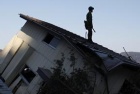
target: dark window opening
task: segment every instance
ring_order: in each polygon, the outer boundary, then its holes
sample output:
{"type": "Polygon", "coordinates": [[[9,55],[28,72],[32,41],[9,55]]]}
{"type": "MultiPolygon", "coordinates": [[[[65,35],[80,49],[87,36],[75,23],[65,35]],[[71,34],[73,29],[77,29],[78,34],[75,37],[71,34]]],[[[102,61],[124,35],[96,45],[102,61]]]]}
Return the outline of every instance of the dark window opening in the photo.
{"type": "Polygon", "coordinates": [[[52,40],[54,37],[54,36],[50,34],[46,34],[48,35],[44,38],[43,42],[44,41],[49,44],[52,40]]]}
{"type": "Polygon", "coordinates": [[[35,75],[32,71],[28,66],[25,66],[21,73],[22,76],[30,83],[33,79],[35,76],[35,75]]]}
{"type": "Polygon", "coordinates": [[[54,35],[48,34],[47,35],[44,39],[43,41],[52,46],[55,48],[56,48],[59,43],[60,39],[56,37],[52,36],[54,35]]]}

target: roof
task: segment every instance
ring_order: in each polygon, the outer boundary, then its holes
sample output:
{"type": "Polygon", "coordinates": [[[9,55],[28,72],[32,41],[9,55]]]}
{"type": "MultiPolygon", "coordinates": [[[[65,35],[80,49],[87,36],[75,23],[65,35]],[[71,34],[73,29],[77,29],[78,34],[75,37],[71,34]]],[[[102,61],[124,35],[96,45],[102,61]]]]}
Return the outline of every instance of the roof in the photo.
{"type": "Polygon", "coordinates": [[[103,62],[107,70],[109,71],[117,67],[117,66],[124,65],[128,65],[140,68],[140,64],[125,57],[120,54],[113,51],[94,42],[88,42],[87,39],[84,38],[69,31],[57,26],[47,22],[31,17],[27,15],[21,14],[20,13],[20,17],[28,21],[30,21],[41,26],[42,27],[43,27],[51,31],[52,31],[52,32],[64,37],[66,39],[67,39],[72,42],[76,44],[79,44],[86,47],[91,50],[95,53],[101,58],[103,59],[103,62]],[[105,57],[109,57],[110,56],[114,58],[115,59],[107,58],[105,60],[105,57]]]}

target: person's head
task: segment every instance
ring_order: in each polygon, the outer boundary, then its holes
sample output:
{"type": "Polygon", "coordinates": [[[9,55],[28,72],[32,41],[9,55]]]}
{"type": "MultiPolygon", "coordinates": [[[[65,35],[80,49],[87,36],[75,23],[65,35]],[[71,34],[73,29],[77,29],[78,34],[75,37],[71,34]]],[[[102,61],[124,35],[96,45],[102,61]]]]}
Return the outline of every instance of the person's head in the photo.
{"type": "Polygon", "coordinates": [[[94,8],[94,7],[91,6],[87,9],[91,12],[93,12],[94,8]]]}

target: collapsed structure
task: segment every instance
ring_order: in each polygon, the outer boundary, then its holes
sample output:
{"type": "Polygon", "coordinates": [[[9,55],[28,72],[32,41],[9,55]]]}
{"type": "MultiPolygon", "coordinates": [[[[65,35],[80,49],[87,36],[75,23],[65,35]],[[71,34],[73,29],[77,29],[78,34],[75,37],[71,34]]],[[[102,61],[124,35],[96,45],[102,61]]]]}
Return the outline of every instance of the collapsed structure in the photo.
{"type": "MultiPolygon", "coordinates": [[[[125,85],[128,84],[129,86],[129,90],[139,92],[138,85],[140,84],[136,82],[135,76],[139,74],[140,64],[125,57],[111,50],[96,43],[92,43],[87,41],[86,39],[59,27],[44,21],[31,17],[26,15],[20,14],[20,17],[28,21],[25,24],[18,33],[18,34],[13,37],[9,43],[3,50],[1,54],[0,64],[1,64],[0,68],[0,72],[5,80],[5,82],[8,86],[8,87],[12,89],[13,93],[18,94],[20,92],[24,92],[21,94],[37,94],[38,91],[41,85],[40,83],[50,78],[49,75],[53,72],[51,68],[56,65],[54,60],[61,59],[62,52],[65,56],[66,59],[70,57],[70,51],[73,51],[74,55],[75,55],[76,61],[75,67],[82,69],[85,61],[92,66],[94,66],[91,70],[97,75],[95,76],[91,75],[94,80],[94,87],[93,94],[117,94],[121,92],[127,91],[128,89],[125,85]]],[[[69,60],[65,59],[63,63],[63,67],[68,75],[69,75],[72,70],[70,66],[71,62],[69,60]]],[[[136,78],[139,79],[139,77],[136,78]]]]}

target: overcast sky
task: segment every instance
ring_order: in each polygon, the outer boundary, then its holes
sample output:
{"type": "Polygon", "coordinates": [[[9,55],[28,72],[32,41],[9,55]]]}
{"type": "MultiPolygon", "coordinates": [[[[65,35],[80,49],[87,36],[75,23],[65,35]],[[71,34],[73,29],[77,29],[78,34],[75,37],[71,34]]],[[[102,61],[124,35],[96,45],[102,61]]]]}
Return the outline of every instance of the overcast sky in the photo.
{"type": "Polygon", "coordinates": [[[1,14],[0,21],[0,39],[1,37],[0,45],[0,49],[3,49],[15,34],[17,34],[26,21],[18,16],[20,13],[34,17],[39,19],[53,24],[63,28],[79,35],[83,37],[85,37],[85,33],[86,31],[84,27],[84,20],[86,19],[86,15],[88,11],[88,6],[92,6],[96,9],[93,12],[93,23],[94,28],[97,32],[93,34],[93,41],[107,48],[119,53],[124,51],[123,48],[124,46],[127,51],[140,52],[140,0],[1,0],[0,3],[0,10],[1,14]]]}

